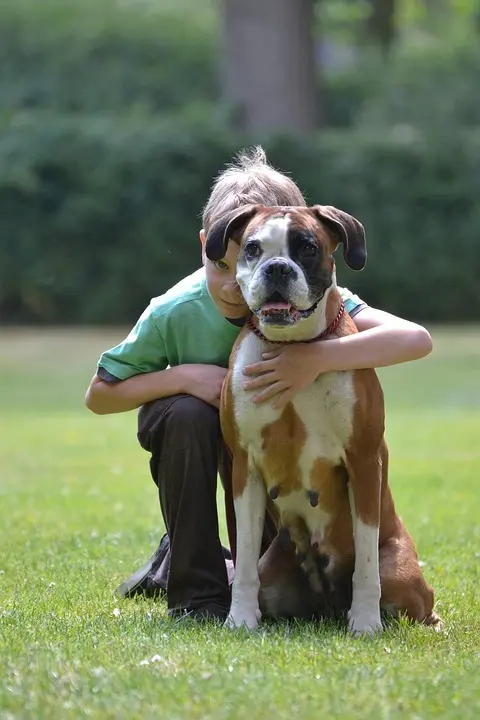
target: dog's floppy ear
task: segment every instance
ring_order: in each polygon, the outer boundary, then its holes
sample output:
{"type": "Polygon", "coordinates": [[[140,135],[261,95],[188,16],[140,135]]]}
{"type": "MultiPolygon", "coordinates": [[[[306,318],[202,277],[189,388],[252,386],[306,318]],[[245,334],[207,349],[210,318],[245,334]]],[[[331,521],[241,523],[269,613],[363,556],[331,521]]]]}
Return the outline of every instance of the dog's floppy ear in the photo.
{"type": "Polygon", "coordinates": [[[229,240],[244,227],[257,211],[258,205],[250,205],[240,209],[238,208],[227,213],[213,224],[207,235],[205,243],[205,253],[208,259],[214,262],[220,260],[225,256],[229,240]]]}
{"type": "Polygon", "coordinates": [[[325,206],[317,205],[311,208],[317,218],[333,231],[343,245],[343,254],[346,265],[350,268],[357,271],[361,270],[365,267],[367,256],[365,231],[362,224],[354,217],[332,206],[325,206]]]}

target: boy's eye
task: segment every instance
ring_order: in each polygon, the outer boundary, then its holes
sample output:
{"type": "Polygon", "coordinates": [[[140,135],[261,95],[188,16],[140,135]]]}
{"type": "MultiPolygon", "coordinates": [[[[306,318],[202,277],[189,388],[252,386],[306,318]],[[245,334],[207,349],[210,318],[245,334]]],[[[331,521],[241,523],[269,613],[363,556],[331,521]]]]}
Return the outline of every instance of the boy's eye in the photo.
{"type": "Polygon", "coordinates": [[[228,270],[229,268],[228,264],[224,261],[222,260],[218,260],[220,261],[215,262],[215,265],[218,269],[223,270],[228,270]]]}
{"type": "Polygon", "coordinates": [[[259,258],[262,253],[261,248],[259,243],[255,241],[251,241],[246,244],[244,250],[245,255],[247,259],[259,258]]]}

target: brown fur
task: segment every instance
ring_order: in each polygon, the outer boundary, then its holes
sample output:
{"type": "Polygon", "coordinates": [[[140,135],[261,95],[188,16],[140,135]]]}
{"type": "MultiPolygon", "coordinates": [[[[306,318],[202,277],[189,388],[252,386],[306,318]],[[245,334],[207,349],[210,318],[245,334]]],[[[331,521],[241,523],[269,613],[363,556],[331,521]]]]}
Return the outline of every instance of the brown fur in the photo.
{"type": "Polygon", "coordinates": [[[301,472],[299,464],[301,453],[307,438],[305,425],[294,409],[293,404],[288,403],[277,421],[264,427],[261,432],[262,438],[262,448],[264,452],[262,466],[263,477],[269,489],[275,485],[278,489],[278,495],[288,495],[293,491],[301,488],[301,472]]]}

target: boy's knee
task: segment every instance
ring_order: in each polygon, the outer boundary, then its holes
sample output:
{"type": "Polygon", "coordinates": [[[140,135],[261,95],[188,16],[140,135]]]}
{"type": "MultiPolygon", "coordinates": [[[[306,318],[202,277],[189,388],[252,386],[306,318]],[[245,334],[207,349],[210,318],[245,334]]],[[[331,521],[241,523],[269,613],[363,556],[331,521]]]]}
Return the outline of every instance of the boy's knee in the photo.
{"type": "Polygon", "coordinates": [[[170,406],[166,414],[166,420],[170,432],[188,433],[190,430],[210,433],[220,431],[219,413],[217,409],[200,399],[189,395],[176,396],[174,401],[170,406]]]}
{"type": "Polygon", "coordinates": [[[183,447],[191,436],[204,437],[220,436],[220,424],[218,410],[202,400],[190,395],[178,395],[153,401],[143,406],[139,411],[138,432],[138,439],[143,448],[152,452],[158,448],[159,443],[167,442],[169,447],[174,446],[183,447]]]}

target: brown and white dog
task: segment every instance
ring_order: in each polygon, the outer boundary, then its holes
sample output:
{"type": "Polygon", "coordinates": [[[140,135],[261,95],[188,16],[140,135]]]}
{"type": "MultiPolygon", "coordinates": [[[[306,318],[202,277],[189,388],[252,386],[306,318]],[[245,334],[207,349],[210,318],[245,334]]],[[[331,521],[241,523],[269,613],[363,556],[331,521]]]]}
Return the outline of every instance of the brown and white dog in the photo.
{"type": "MultiPolygon", "coordinates": [[[[422,576],[413,542],[395,511],[387,474],[388,451],[384,440],[384,404],[382,391],[374,369],[322,373],[310,388],[298,394],[281,412],[267,402],[256,405],[244,388],[243,367],[260,359],[275,343],[308,342],[326,337],[341,337],[358,331],[345,309],[337,288],[333,253],[341,242],[346,265],[355,270],[362,270],[366,261],[365,233],[361,224],[355,218],[328,205],[309,208],[251,206],[228,214],[211,228],[206,241],[206,257],[215,261],[222,258],[231,238],[240,243],[236,278],[252,314],[232,351],[229,370],[221,396],[221,419],[223,434],[233,454],[233,489],[237,528],[237,557],[231,609],[227,624],[255,629],[261,618],[259,603],[259,556],[267,501],[274,506],[279,528],[287,529],[301,556],[307,573],[313,577],[312,569],[322,558],[324,575],[333,585],[350,584],[349,627],[356,636],[381,630],[380,608],[432,625],[439,625],[439,618],[433,611],[433,592],[422,576]]],[[[273,585],[281,592],[282,584],[277,577],[273,585]]],[[[281,597],[270,605],[281,607],[281,597]]]]}

